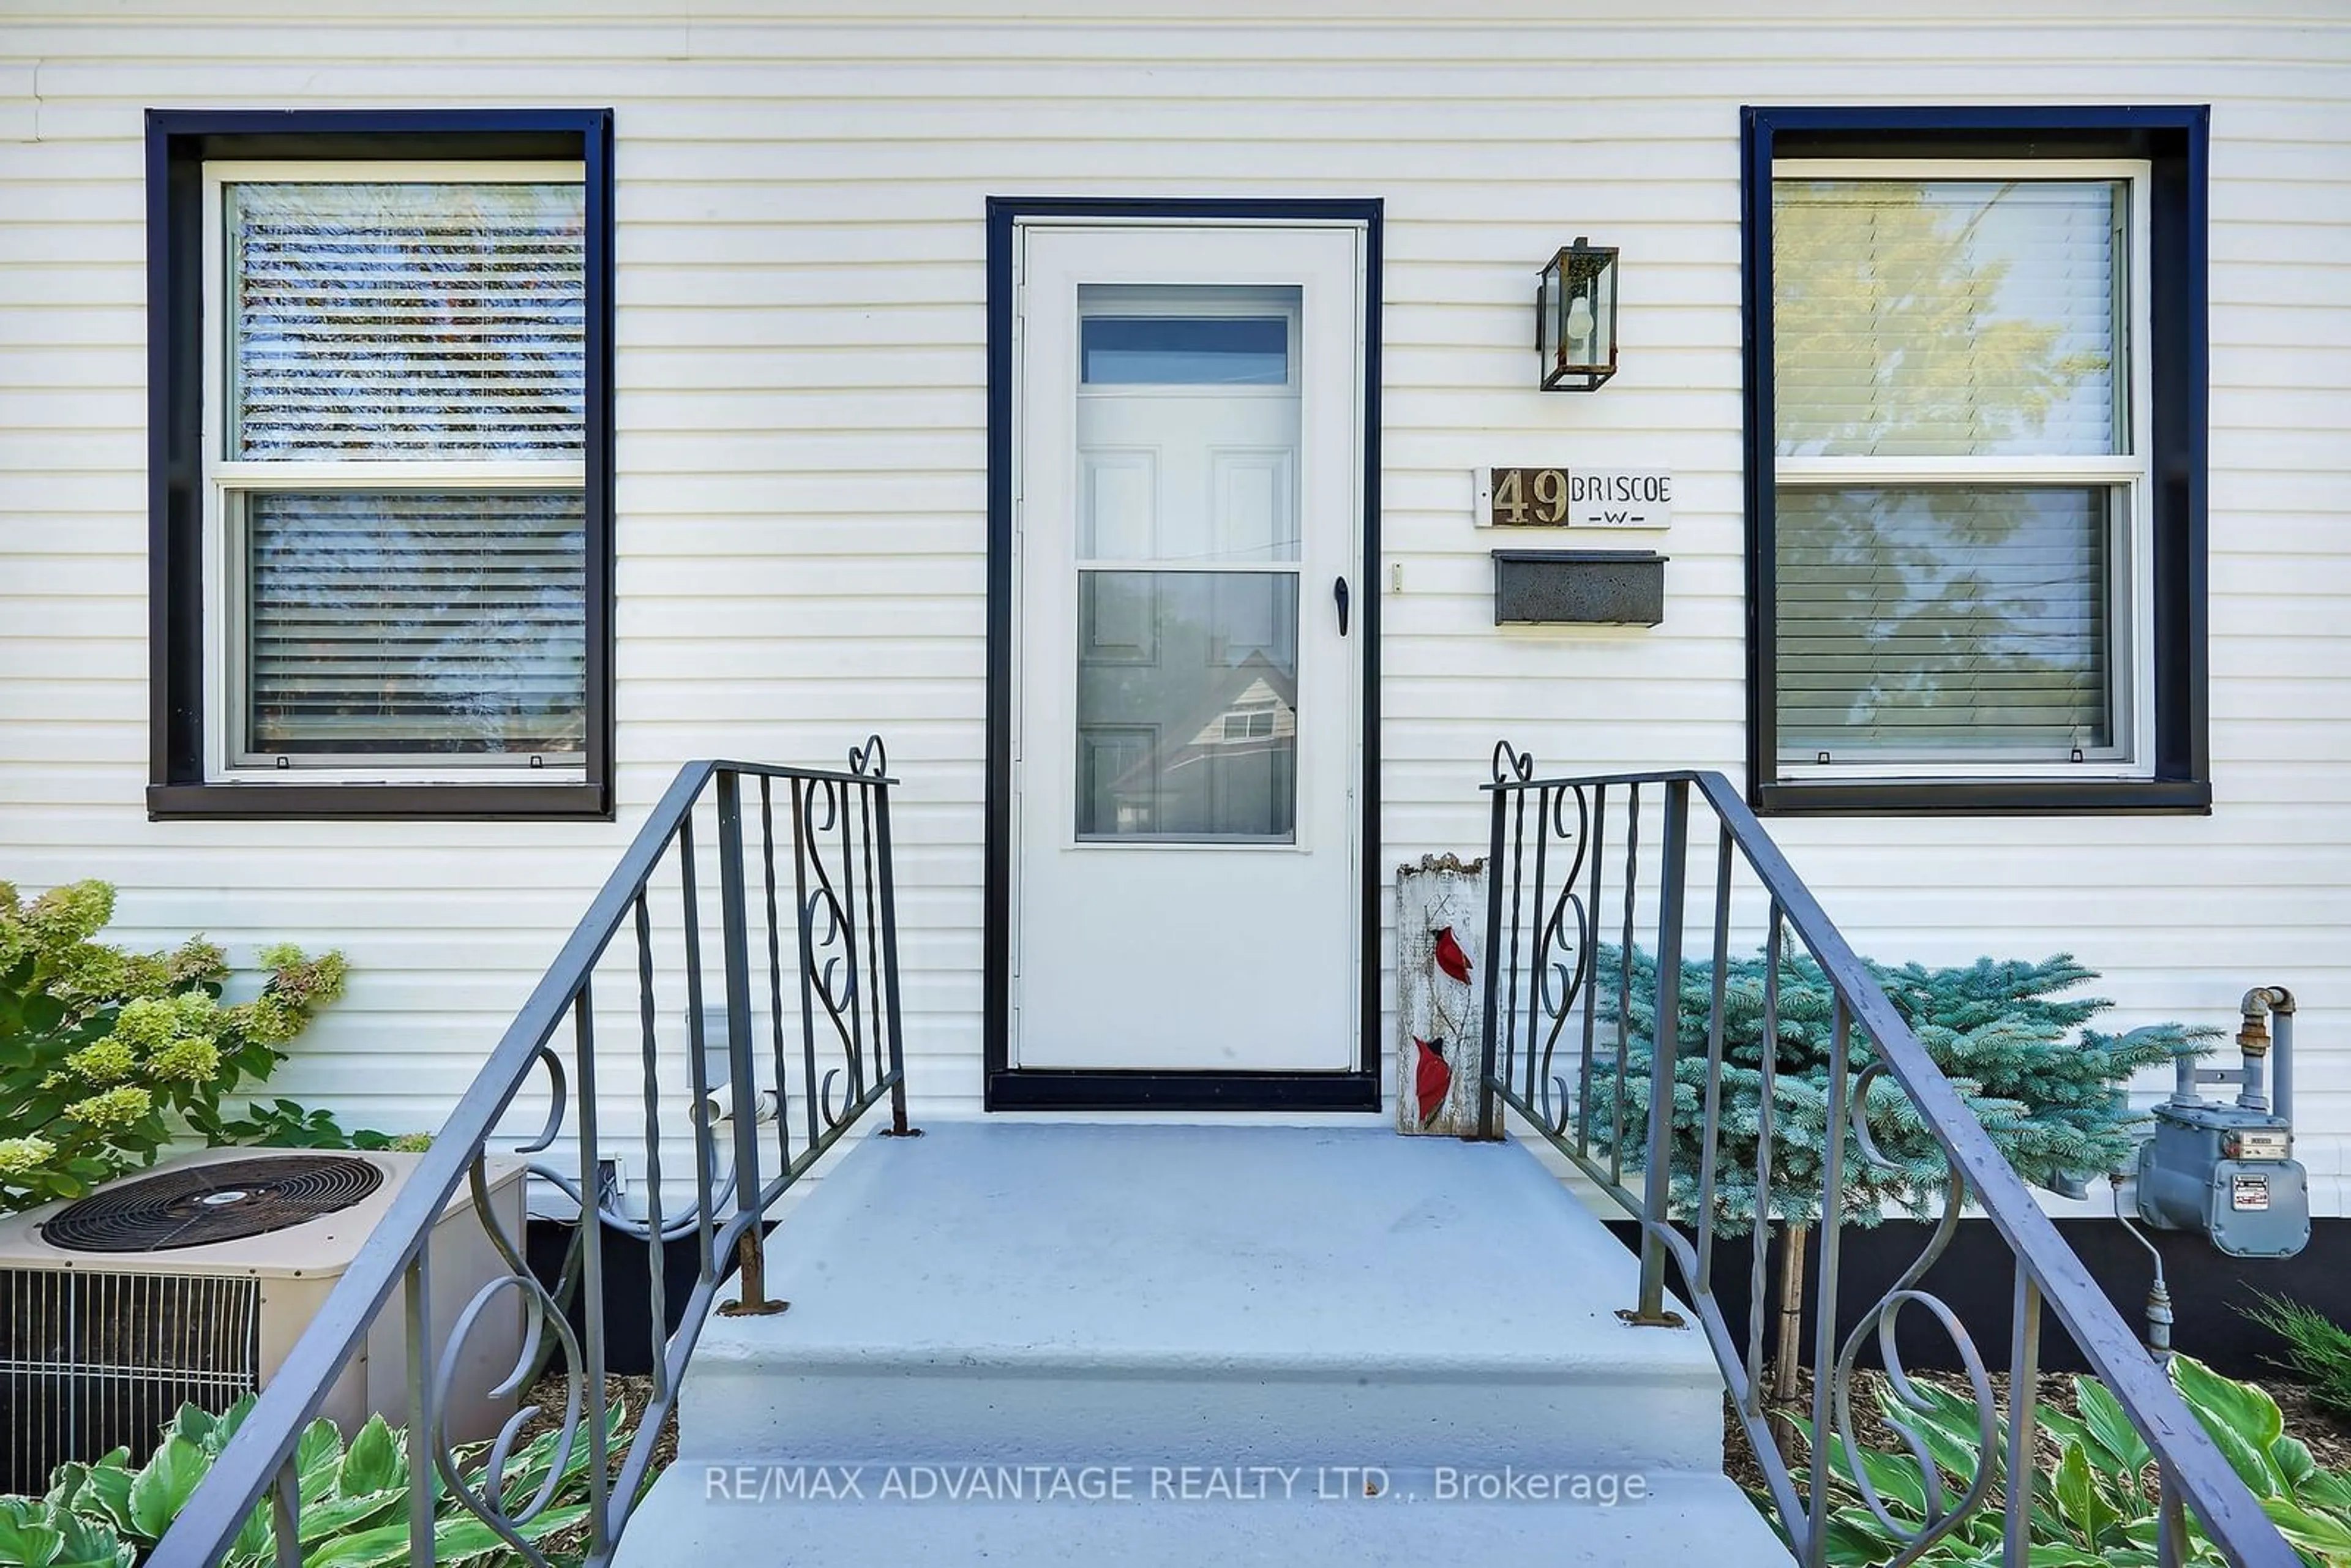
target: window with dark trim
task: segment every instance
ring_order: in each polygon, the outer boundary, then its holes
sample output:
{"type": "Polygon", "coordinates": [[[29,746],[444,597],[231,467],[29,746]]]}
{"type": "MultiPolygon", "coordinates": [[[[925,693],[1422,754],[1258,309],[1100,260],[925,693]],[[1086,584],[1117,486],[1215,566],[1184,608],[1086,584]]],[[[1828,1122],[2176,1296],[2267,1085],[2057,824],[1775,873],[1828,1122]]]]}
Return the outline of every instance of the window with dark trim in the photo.
{"type": "Polygon", "coordinates": [[[611,815],[611,114],[607,110],[149,113],[152,763],[152,817],[608,818],[611,815]]]}
{"type": "Polygon", "coordinates": [[[2206,110],[2200,107],[2044,109],[1748,109],[1743,115],[1750,798],[1764,812],[2204,811],[2210,806],[2206,726],[2206,110]]]}

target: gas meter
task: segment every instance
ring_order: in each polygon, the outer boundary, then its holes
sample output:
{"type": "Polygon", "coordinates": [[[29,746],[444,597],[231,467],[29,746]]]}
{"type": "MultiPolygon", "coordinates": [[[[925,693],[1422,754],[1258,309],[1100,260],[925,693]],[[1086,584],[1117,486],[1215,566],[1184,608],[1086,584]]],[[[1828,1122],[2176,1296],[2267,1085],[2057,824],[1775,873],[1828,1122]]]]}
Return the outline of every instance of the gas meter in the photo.
{"type": "Polygon", "coordinates": [[[2175,1092],[2152,1112],[2156,1131],[2139,1149],[2137,1197],[2142,1219],[2158,1228],[2202,1231],[2220,1253],[2241,1257],[2287,1257],[2300,1252],[2310,1237],[2310,1212],[2305,1171],[2293,1157],[2291,1116],[2293,996],[2283,988],[2270,987],[2246,992],[2240,1034],[2241,1067],[2207,1069],[2185,1054],[2178,1060],[2175,1092]],[[2233,1103],[2206,1100],[2198,1086],[2233,1083],[2240,1088],[2233,1103]],[[2264,1067],[2273,1054],[2270,1021],[2274,1020],[2273,1103],[2264,1089],[2264,1067]]]}

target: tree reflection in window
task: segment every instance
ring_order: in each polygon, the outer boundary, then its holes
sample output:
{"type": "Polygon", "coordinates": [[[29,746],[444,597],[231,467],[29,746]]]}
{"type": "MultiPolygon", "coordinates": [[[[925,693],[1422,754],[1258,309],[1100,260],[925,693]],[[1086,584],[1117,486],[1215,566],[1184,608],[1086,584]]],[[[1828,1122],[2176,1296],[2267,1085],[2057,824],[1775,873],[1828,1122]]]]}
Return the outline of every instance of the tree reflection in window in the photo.
{"type": "Polygon", "coordinates": [[[1865,469],[1828,485],[1788,464],[1776,494],[1777,685],[1782,758],[1953,758],[1969,753],[2064,760],[2116,744],[2114,618],[2108,610],[2122,493],[2109,483],[2019,485],[2012,460],[2105,456],[2128,449],[2126,358],[2126,184],[2119,181],[1785,181],[1774,186],[1773,284],[1776,447],[1783,458],[1959,459],[1948,475],[1875,485],[1865,469]]]}

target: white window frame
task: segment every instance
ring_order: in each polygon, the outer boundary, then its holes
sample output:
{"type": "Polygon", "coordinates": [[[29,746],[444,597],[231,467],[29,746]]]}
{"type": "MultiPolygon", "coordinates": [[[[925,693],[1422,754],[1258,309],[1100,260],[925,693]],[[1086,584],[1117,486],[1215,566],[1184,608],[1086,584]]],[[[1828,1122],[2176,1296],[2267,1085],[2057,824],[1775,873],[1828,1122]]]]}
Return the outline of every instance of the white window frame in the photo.
{"type": "Polygon", "coordinates": [[[562,461],[499,459],[298,461],[241,460],[228,457],[230,314],[227,306],[224,186],[234,183],[586,183],[586,165],[580,161],[220,161],[204,162],[202,185],[203,274],[202,415],[204,778],[207,782],[337,784],[557,784],[584,781],[586,751],[543,758],[500,757],[470,763],[438,756],[410,765],[388,757],[282,765],[257,763],[245,748],[245,601],[243,591],[244,497],[259,491],[587,491],[587,458],[562,461]]]}
{"type": "MultiPolygon", "coordinates": [[[[2108,488],[2121,497],[2109,517],[2108,612],[2113,746],[2084,752],[2080,761],[2033,761],[2001,758],[1994,748],[1933,760],[1812,760],[1784,756],[1777,727],[1769,739],[1773,779],[1782,784],[1844,780],[1930,781],[2147,780],[2155,771],[2154,592],[2150,163],[2142,160],[1858,159],[1774,159],[1772,183],[1824,181],[1937,183],[2009,180],[2041,183],[2094,180],[2125,183],[2130,252],[2125,272],[2128,413],[2121,454],[2103,456],[1955,457],[1774,456],[1775,488],[2058,486],[2108,488]]],[[[1766,438],[1777,451],[1777,390],[1766,438]]],[[[1764,673],[1777,687],[1778,669],[1764,673]]]]}

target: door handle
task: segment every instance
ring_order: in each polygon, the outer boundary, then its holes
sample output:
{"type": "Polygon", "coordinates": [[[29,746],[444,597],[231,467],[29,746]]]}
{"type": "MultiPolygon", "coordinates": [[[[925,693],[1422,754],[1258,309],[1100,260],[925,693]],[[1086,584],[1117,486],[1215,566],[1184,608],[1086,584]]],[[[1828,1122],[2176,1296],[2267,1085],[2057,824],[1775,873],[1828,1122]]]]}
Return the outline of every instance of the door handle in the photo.
{"type": "Polygon", "coordinates": [[[1345,577],[1342,576],[1334,580],[1332,592],[1337,613],[1339,633],[1343,638],[1347,635],[1349,623],[1350,593],[1345,577]]]}

